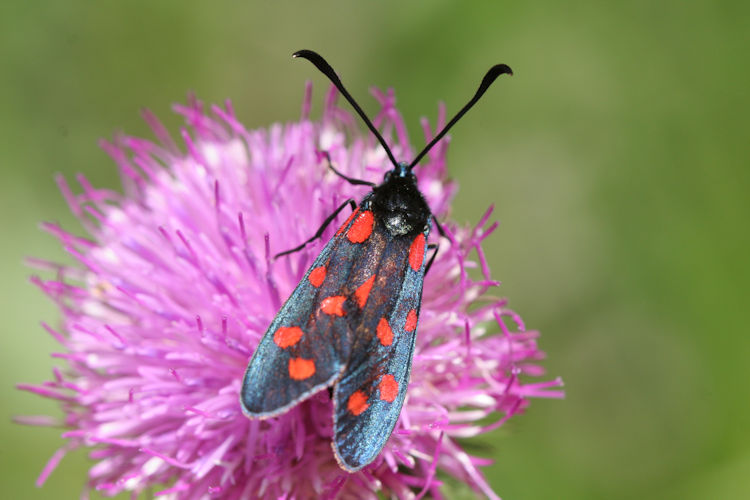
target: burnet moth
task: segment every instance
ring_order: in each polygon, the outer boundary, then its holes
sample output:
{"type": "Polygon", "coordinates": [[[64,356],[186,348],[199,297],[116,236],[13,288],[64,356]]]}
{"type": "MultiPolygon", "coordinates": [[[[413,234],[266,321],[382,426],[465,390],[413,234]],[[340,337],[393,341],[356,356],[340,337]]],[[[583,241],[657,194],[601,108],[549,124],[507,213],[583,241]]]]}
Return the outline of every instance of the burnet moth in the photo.
{"type": "Polygon", "coordinates": [[[266,331],[252,357],[245,373],[240,397],[243,410],[248,417],[262,419],[280,415],[327,387],[333,400],[334,452],[337,460],[343,469],[353,473],[371,463],[385,446],[397,421],[406,396],[419,316],[424,276],[437,253],[437,245],[428,245],[427,240],[433,223],[441,235],[442,230],[419,190],[413,169],[423,157],[480,98],[499,75],[513,73],[505,64],[495,65],[487,72],[473,97],[410,163],[397,162],[383,137],[347,91],[330,65],[318,54],[309,50],[301,50],[292,55],[308,60],[327,76],[359,115],[383,147],[394,167],[379,185],[345,176],[328,163],[333,172],[353,184],[370,186],[373,190],[357,205],[349,199],[332,213],[313,237],[296,248],[280,253],[277,257],[297,251],[322,235],[325,228],[348,204],[354,211],[322,250],[266,331]],[[426,260],[427,250],[433,250],[431,258],[426,260]]]}

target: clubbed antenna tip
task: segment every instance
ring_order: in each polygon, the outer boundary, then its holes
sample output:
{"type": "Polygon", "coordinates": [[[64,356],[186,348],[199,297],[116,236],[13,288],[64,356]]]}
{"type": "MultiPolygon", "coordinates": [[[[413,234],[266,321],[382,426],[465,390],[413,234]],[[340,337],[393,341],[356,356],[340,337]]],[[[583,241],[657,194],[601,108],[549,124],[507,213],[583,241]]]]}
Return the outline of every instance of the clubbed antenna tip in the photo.
{"type": "Polygon", "coordinates": [[[385,140],[361,108],[345,88],[334,70],[326,60],[317,53],[311,50],[303,49],[292,54],[294,58],[301,57],[308,60],[317,67],[317,69],[326,75],[344,97],[348,101],[363,120],[372,133],[374,134],[385,150],[394,167],[398,167],[398,163],[387,144],[385,140]]]}
{"type": "Polygon", "coordinates": [[[426,146],[415,158],[408,167],[410,170],[415,167],[424,156],[448,131],[467,111],[473,107],[499,75],[506,74],[512,75],[513,73],[510,67],[505,64],[497,64],[490,68],[482,80],[475,94],[470,100],[426,146]]]}

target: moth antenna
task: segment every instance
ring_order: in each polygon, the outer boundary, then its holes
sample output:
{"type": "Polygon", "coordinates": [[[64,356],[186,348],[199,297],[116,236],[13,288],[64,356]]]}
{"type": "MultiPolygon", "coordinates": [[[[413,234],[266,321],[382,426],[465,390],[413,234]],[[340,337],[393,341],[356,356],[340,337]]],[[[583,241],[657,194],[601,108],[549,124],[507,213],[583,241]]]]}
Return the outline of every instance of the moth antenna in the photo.
{"type": "Polygon", "coordinates": [[[513,73],[510,67],[504,64],[498,64],[489,69],[480,84],[475,94],[471,99],[447,124],[427,145],[415,158],[408,167],[409,171],[415,167],[423,157],[448,131],[468,110],[472,108],[496,79],[499,75],[506,74],[512,75],[513,73]]]}
{"type": "Polygon", "coordinates": [[[398,168],[398,163],[392,153],[386,142],[379,132],[361,108],[345,88],[333,69],[325,59],[317,53],[311,50],[304,49],[298,51],[293,54],[294,58],[300,57],[306,59],[316,66],[324,75],[326,75],[344,97],[348,101],[363,120],[370,130],[376,137],[385,150],[394,167],[398,168]]]}

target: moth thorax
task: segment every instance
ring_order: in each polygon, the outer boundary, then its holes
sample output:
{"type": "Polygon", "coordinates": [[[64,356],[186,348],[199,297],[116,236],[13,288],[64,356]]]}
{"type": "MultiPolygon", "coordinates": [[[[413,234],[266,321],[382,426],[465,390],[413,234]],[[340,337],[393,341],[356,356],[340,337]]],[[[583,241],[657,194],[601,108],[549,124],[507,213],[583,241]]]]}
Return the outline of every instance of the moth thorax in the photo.
{"type": "Polygon", "coordinates": [[[388,232],[395,236],[400,236],[422,232],[427,224],[430,215],[430,211],[413,178],[404,178],[392,177],[375,189],[373,203],[374,211],[383,223],[388,232]]]}

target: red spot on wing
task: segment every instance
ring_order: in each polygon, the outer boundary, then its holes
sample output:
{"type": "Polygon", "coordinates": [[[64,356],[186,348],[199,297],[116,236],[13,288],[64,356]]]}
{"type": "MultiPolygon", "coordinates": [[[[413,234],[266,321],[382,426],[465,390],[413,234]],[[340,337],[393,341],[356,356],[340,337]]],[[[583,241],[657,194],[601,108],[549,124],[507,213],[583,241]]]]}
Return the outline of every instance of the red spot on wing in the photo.
{"type": "Polygon", "coordinates": [[[322,284],[326,276],[327,271],[325,266],[320,266],[313,269],[310,273],[308,277],[309,280],[312,285],[317,288],[322,284]]]}
{"type": "Polygon", "coordinates": [[[357,302],[360,308],[363,308],[366,303],[372,288],[375,279],[375,275],[373,275],[359,287],[355,290],[354,295],[357,302]]]}
{"type": "Polygon", "coordinates": [[[367,395],[360,390],[356,390],[349,398],[347,404],[347,408],[353,415],[358,416],[364,412],[369,406],[367,402],[367,395]]]}
{"type": "Polygon", "coordinates": [[[388,322],[385,318],[381,318],[377,326],[376,332],[378,338],[380,342],[383,346],[390,346],[393,341],[393,333],[391,328],[388,322]]]}
{"type": "Polygon", "coordinates": [[[416,310],[412,308],[407,315],[404,327],[405,331],[410,332],[414,331],[416,329],[418,318],[416,310]]]}
{"type": "Polygon", "coordinates": [[[303,334],[302,329],[296,326],[290,327],[279,327],[274,334],[273,340],[276,345],[283,349],[295,345],[299,341],[303,334]]]}
{"type": "Polygon", "coordinates": [[[389,402],[393,402],[396,398],[398,394],[399,389],[399,385],[394,376],[390,374],[385,374],[382,378],[378,386],[380,394],[380,399],[389,402]]]}
{"type": "Polygon", "coordinates": [[[368,210],[369,211],[364,211],[358,214],[347,233],[347,237],[351,243],[362,243],[368,239],[372,232],[374,224],[374,217],[373,212],[368,210]]]}
{"type": "Polygon", "coordinates": [[[288,367],[290,378],[294,380],[304,380],[314,375],[316,370],[314,361],[310,359],[298,358],[290,358],[288,367]]]}
{"type": "Polygon", "coordinates": [[[419,271],[422,265],[424,258],[425,242],[425,238],[424,234],[420,233],[414,240],[411,245],[409,252],[409,263],[411,267],[414,271],[419,271]]]}
{"type": "Polygon", "coordinates": [[[344,230],[359,211],[359,208],[356,208],[344,223],[337,231],[336,234],[337,236],[343,232],[344,230]]]}
{"type": "Polygon", "coordinates": [[[343,304],[347,298],[344,296],[331,296],[321,300],[320,310],[326,314],[340,316],[344,316],[343,304]]]}

